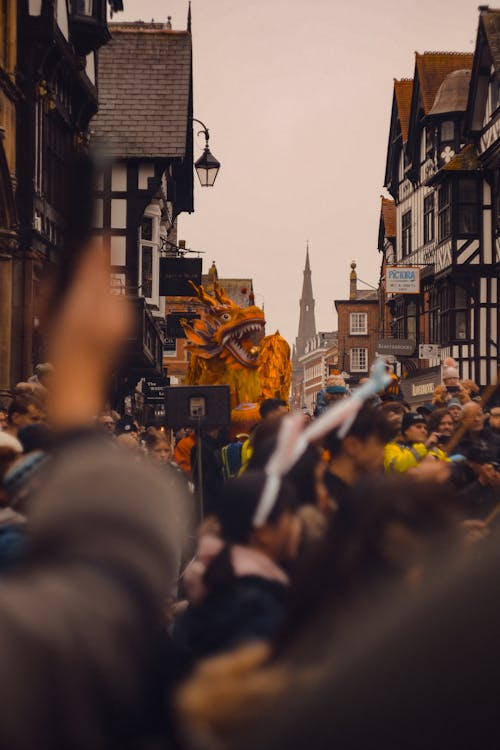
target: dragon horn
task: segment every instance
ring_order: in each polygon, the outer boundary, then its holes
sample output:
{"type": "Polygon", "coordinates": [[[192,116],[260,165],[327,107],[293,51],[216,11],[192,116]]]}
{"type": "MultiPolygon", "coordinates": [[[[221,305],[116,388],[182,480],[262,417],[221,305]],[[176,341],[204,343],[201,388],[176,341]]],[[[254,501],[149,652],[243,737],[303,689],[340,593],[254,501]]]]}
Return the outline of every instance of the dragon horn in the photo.
{"type": "Polygon", "coordinates": [[[197,297],[205,304],[211,307],[216,307],[216,300],[206,293],[202,285],[198,286],[191,280],[189,280],[189,283],[192,287],[195,292],[197,297]]]}
{"type": "Polygon", "coordinates": [[[226,296],[224,288],[219,286],[218,282],[216,280],[214,283],[214,291],[217,301],[222,304],[228,304],[232,301],[226,296]]]}

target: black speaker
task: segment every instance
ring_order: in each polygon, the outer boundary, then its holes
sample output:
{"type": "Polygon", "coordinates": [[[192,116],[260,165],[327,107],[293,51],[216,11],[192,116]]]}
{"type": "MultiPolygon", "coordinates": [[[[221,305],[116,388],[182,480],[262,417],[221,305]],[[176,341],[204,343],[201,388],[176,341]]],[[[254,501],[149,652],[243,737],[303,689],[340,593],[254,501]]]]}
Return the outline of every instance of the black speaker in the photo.
{"type": "Polygon", "coordinates": [[[173,428],[188,427],[186,426],[207,428],[227,426],[230,424],[230,387],[225,385],[207,385],[205,386],[173,386],[165,388],[166,398],[166,425],[173,428]]]}

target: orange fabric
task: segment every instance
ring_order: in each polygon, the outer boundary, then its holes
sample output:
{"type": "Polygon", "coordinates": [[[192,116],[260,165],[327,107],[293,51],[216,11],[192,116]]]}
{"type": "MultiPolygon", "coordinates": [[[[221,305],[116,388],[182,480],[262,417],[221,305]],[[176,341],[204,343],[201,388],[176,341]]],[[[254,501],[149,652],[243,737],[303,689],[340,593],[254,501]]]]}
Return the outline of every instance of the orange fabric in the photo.
{"type": "Polygon", "coordinates": [[[191,473],[191,452],[193,447],[196,443],[196,439],[194,435],[188,435],[188,436],[180,440],[177,444],[174,450],[174,461],[183,471],[189,474],[191,473]]]}

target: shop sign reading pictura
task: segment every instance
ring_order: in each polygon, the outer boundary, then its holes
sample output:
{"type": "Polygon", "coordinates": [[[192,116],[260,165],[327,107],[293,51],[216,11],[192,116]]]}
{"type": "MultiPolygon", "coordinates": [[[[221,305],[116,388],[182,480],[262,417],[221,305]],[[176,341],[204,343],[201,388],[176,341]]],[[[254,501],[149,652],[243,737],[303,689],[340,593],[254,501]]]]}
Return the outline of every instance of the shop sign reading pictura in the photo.
{"type": "Polygon", "coordinates": [[[400,294],[420,294],[420,269],[415,267],[407,266],[387,266],[385,270],[386,280],[386,292],[400,294]]]}

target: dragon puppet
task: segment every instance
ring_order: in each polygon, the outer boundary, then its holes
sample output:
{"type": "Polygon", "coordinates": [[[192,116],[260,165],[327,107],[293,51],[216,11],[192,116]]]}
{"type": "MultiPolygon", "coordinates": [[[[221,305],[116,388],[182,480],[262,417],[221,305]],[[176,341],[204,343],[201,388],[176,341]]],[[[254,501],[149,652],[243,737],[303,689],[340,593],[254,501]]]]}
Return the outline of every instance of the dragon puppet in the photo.
{"type": "Polygon", "coordinates": [[[263,311],[258,306],[241,307],[226,295],[224,289],[215,281],[213,298],[203,288],[190,282],[203,306],[200,317],[190,324],[185,320],[181,321],[187,338],[187,347],[191,354],[186,381],[187,385],[217,385],[224,384],[230,386],[232,410],[242,404],[259,404],[264,398],[275,397],[288,400],[291,376],[290,347],[279,333],[263,337],[265,320],[263,311]]]}

